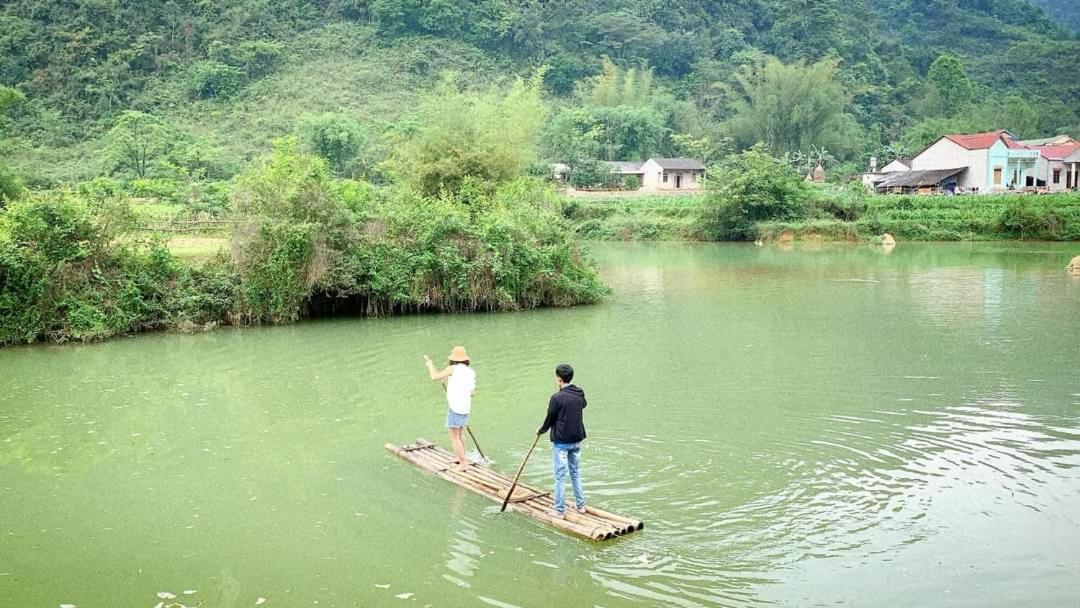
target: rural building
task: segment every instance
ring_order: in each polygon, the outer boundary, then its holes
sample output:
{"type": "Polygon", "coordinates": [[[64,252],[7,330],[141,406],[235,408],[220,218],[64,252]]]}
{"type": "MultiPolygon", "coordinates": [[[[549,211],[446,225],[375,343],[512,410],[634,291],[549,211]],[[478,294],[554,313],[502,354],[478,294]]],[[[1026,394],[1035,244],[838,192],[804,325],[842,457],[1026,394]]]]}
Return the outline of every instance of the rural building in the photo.
{"type": "Polygon", "coordinates": [[[623,176],[637,176],[641,184],[640,190],[649,192],[668,191],[690,191],[703,189],[706,167],[697,160],[685,158],[651,158],[644,162],[613,161],[608,163],[613,171],[623,176]]]}
{"type": "Polygon", "coordinates": [[[923,170],[968,169],[959,176],[955,189],[961,192],[991,192],[1024,188],[1030,178],[1034,179],[1039,152],[1022,145],[1008,131],[1001,130],[985,133],[962,135],[944,135],[913,158],[911,165],[912,170],[923,170]]]}
{"type": "Polygon", "coordinates": [[[873,183],[874,189],[881,193],[900,194],[931,194],[941,192],[956,192],[961,181],[967,172],[967,168],[954,168],[950,169],[939,169],[896,171],[884,174],[873,183]]]}
{"type": "Polygon", "coordinates": [[[1070,190],[1080,190],[1080,147],[1063,160],[1066,170],[1066,188],[1070,190]]]}
{"type": "Polygon", "coordinates": [[[1008,191],[1055,192],[1080,189],[1080,142],[1067,135],[1020,141],[1007,131],[1001,130],[984,133],[944,135],[910,160],[896,159],[878,170],[872,158],[869,172],[863,175],[863,183],[876,191],[886,193],[988,193],[1008,191]]]}
{"type": "Polygon", "coordinates": [[[885,174],[902,171],[907,171],[911,170],[911,159],[896,158],[892,161],[881,168],[880,173],[885,174]]]}
{"type": "Polygon", "coordinates": [[[1025,187],[1035,187],[1038,191],[1053,192],[1059,192],[1077,188],[1075,176],[1070,173],[1074,166],[1069,166],[1066,160],[1080,148],[1080,143],[1067,136],[1062,136],[1051,140],[1045,140],[1049,143],[1028,146],[1032,149],[1036,150],[1039,154],[1034,175],[1028,177],[1025,187]]]}
{"type": "Polygon", "coordinates": [[[868,172],[862,175],[862,181],[863,185],[870,189],[875,189],[875,184],[882,180],[888,174],[897,172],[910,170],[910,159],[897,158],[890,162],[880,169],[877,168],[878,159],[872,156],[870,159],[868,172]]]}

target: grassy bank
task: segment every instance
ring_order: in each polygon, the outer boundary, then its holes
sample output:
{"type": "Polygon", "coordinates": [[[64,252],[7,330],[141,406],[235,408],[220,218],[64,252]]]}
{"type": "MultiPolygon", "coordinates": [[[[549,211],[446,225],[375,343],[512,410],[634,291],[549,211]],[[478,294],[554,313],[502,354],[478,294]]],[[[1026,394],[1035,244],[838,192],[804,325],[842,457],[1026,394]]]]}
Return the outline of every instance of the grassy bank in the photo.
{"type": "MultiPolygon", "coordinates": [[[[817,238],[854,241],[869,240],[889,232],[898,239],[928,241],[966,241],[1012,239],[1080,240],[1080,193],[1043,195],[933,196],[878,196],[855,191],[815,188],[804,217],[792,220],[756,222],[756,236],[764,240],[780,238],[817,238]]],[[[710,240],[710,216],[713,206],[708,196],[652,196],[638,197],[630,196],[601,200],[570,199],[564,203],[564,213],[581,237],[594,240],[710,240]]]]}
{"type": "Polygon", "coordinates": [[[596,302],[608,292],[578,247],[569,226],[557,213],[559,202],[548,188],[526,178],[489,187],[469,186],[456,195],[425,197],[408,190],[374,188],[362,182],[334,179],[321,159],[298,153],[287,143],[235,182],[225,228],[175,235],[147,230],[146,221],[177,218],[159,203],[135,200],[122,193],[51,192],[31,195],[0,208],[0,345],[41,341],[91,340],[146,330],[191,330],[219,325],[280,324],[308,317],[337,314],[379,315],[412,312],[508,311],[545,306],[568,306],[596,302]]]}
{"type": "Polygon", "coordinates": [[[695,196],[675,195],[639,195],[628,194],[606,198],[567,198],[563,204],[563,215],[571,221],[578,235],[587,240],[640,241],[704,240],[706,236],[703,230],[703,214],[706,208],[706,199],[704,195],[695,196]]]}

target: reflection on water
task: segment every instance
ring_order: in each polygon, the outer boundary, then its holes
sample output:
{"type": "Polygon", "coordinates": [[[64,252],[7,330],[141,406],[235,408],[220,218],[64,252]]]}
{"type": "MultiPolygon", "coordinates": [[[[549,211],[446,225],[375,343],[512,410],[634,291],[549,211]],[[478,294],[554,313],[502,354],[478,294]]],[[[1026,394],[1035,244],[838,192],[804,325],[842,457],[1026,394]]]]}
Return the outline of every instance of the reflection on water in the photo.
{"type": "MultiPolygon", "coordinates": [[[[822,605],[896,606],[1070,605],[1080,594],[1080,510],[1080,323],[1080,282],[1060,271],[1071,252],[1054,245],[900,245],[889,255],[866,247],[769,248],[699,245],[605,245],[595,254],[617,295],[601,306],[506,315],[433,316],[323,322],[191,336],[144,336],[98,344],[0,350],[0,539],[0,605],[154,606],[156,602],[211,606],[297,605],[559,606],[675,606],[822,605]],[[471,425],[499,469],[512,471],[523,457],[546,404],[554,363],[572,361],[590,401],[582,472],[591,503],[646,520],[645,531],[601,545],[570,539],[389,457],[381,445],[423,436],[445,442],[441,396],[424,378],[419,356],[461,342],[477,357],[478,393],[471,425]]],[[[541,445],[522,476],[530,485],[550,485],[550,452],[541,445]]]]}

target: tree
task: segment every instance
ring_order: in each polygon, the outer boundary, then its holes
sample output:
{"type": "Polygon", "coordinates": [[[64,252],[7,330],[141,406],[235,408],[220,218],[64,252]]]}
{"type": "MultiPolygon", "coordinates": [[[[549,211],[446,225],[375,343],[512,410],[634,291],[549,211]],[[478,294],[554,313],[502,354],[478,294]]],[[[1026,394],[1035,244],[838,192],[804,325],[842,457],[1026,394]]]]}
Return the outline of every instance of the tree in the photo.
{"type": "Polygon", "coordinates": [[[944,135],[952,133],[967,133],[987,130],[993,127],[991,118],[989,123],[982,120],[987,120],[973,115],[953,118],[929,118],[919,122],[907,129],[904,133],[898,151],[902,151],[902,156],[908,156],[916,154],[944,135]]]}
{"type": "Polygon", "coordinates": [[[15,173],[2,162],[0,162],[0,209],[4,208],[6,203],[14,201],[20,197],[23,191],[23,187],[21,181],[15,173]]]}
{"type": "Polygon", "coordinates": [[[168,152],[174,144],[173,132],[160,119],[150,114],[136,111],[124,111],[109,133],[108,152],[118,167],[130,171],[139,178],[145,177],[153,162],[168,152]]]}
{"type": "Polygon", "coordinates": [[[765,57],[741,68],[731,92],[734,99],[732,116],[725,127],[742,149],[762,141],[770,153],[777,156],[808,149],[813,145],[824,146],[839,152],[853,149],[853,142],[859,139],[858,127],[853,118],[844,112],[850,96],[836,79],[837,65],[836,60],[826,60],[810,65],[796,64],[786,65],[774,58],[765,57]]]}
{"type": "Polygon", "coordinates": [[[1040,118],[1038,113],[1024,98],[1014,95],[1009,95],[1002,101],[1000,108],[1000,127],[1005,129],[1021,137],[1033,137],[1037,132],[1040,118]]]}
{"type": "Polygon", "coordinates": [[[366,139],[365,132],[359,123],[350,116],[339,113],[326,113],[316,116],[308,116],[301,120],[301,130],[307,147],[313,152],[326,159],[336,174],[344,174],[351,163],[357,156],[366,139]]]}
{"type": "Polygon", "coordinates": [[[0,116],[11,107],[19,103],[24,102],[26,98],[22,92],[14,88],[0,85],[0,116]]]}
{"type": "Polygon", "coordinates": [[[493,87],[482,91],[463,90],[453,75],[448,75],[429,93],[423,96],[409,129],[398,133],[398,140],[387,164],[398,180],[410,184],[425,195],[436,195],[442,192],[456,192],[467,176],[491,185],[510,180],[523,174],[536,156],[538,133],[549,111],[542,98],[542,70],[528,80],[518,79],[505,91],[493,87]]]}
{"type": "Polygon", "coordinates": [[[728,240],[750,240],[756,235],[756,223],[762,221],[796,219],[805,215],[806,205],[809,195],[804,180],[786,163],[769,155],[764,145],[758,145],[745,152],[730,157],[721,165],[716,188],[708,195],[712,211],[709,220],[710,228],[717,238],[728,240]]]}
{"type": "Polygon", "coordinates": [[[970,107],[974,94],[974,88],[965,71],[962,63],[956,57],[946,54],[941,54],[934,62],[927,73],[926,90],[924,100],[925,110],[929,116],[936,116],[955,117],[970,107]]]}

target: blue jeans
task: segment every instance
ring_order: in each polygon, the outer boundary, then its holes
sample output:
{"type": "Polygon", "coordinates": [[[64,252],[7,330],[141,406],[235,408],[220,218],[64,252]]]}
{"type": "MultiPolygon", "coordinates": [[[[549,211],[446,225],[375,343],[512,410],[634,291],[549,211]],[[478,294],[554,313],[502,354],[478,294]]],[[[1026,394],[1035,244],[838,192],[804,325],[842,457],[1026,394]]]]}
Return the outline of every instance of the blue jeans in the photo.
{"type": "Polygon", "coordinates": [[[585,498],[580,479],[579,462],[581,442],[569,444],[552,443],[553,459],[554,491],[553,497],[555,511],[561,514],[565,512],[565,480],[568,470],[571,479],[576,505],[580,508],[585,507],[585,498]]]}

